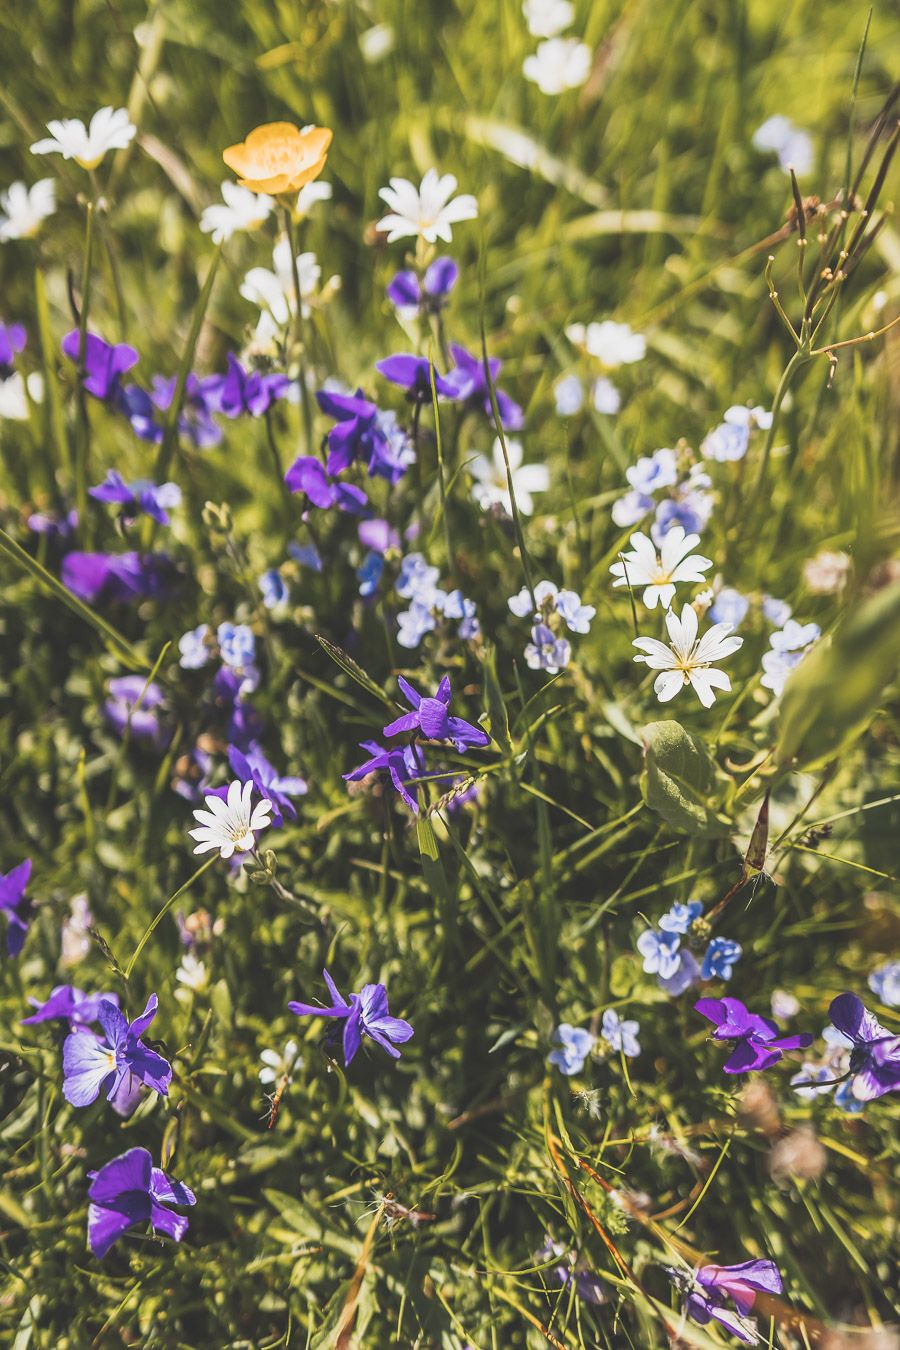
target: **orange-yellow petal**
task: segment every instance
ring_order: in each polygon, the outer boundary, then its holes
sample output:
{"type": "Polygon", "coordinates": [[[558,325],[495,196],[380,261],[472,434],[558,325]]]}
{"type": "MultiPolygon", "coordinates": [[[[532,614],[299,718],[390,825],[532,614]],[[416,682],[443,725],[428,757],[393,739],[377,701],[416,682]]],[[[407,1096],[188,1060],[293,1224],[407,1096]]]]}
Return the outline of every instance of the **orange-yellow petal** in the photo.
{"type": "Polygon", "coordinates": [[[324,167],[333,132],[328,128],[311,127],[302,131],[292,123],[279,122],[262,125],[252,130],[243,142],[229,147],[223,152],[223,160],[239,177],[240,184],[253,191],[275,195],[295,191],[318,176],[324,167]]]}

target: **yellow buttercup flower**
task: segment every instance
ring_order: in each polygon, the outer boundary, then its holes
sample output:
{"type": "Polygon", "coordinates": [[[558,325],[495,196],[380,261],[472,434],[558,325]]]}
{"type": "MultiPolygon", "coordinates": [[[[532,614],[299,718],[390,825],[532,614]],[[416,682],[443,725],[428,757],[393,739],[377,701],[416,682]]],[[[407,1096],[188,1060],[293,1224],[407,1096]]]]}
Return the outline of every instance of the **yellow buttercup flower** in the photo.
{"type": "Polygon", "coordinates": [[[261,125],[250,132],[244,141],[229,147],[223,153],[223,161],[237,174],[240,185],[254,192],[274,195],[298,192],[303,186],[318,177],[324,167],[333,132],[329,129],[311,126],[301,129],[291,123],[276,122],[261,125]]]}

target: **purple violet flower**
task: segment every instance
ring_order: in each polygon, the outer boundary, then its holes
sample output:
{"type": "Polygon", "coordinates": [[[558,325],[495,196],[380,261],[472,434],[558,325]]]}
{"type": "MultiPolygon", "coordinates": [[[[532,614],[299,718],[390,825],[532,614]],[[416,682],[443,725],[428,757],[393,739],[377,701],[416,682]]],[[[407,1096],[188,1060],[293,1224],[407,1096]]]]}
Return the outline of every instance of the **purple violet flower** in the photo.
{"type": "Polygon", "coordinates": [[[370,1037],[395,1059],[401,1056],[395,1045],[407,1042],[414,1034],[412,1026],[404,1020],[389,1015],[387,992],[383,984],[366,984],[358,994],[351,994],[349,1002],[342,997],[326,968],[322,973],[333,1002],[330,1007],[323,1008],[294,1001],[288,1003],[288,1010],[299,1016],[320,1016],[345,1020],[343,1035],[343,1047],[345,1066],[349,1066],[360,1046],[363,1034],[370,1037]]]}
{"type": "Polygon", "coordinates": [[[829,1017],[834,1027],[852,1043],[850,1056],[851,1094],[856,1101],[864,1102],[900,1089],[900,1036],[890,1034],[865,1007],[857,995],[847,992],[836,997],[829,1007],[829,1017]]]}
{"type": "Polygon", "coordinates": [[[82,1032],[72,1032],[66,1039],[63,1049],[63,1095],[70,1104],[80,1107],[94,1102],[102,1089],[106,1091],[108,1100],[112,1100],[125,1081],[132,1076],[161,1095],[167,1095],[173,1069],[168,1061],[145,1045],[141,1037],[156,1015],[159,1000],[154,993],[148,999],[144,1011],[130,1024],[115,1004],[103,1000],[98,1010],[98,1019],[103,1029],[105,1040],[82,1032]]]}
{"type": "MultiPolygon", "coordinates": [[[[83,366],[85,370],[83,385],[85,391],[103,402],[110,402],[120,390],[120,377],[138,363],[139,353],[130,344],[109,344],[95,334],[88,332],[86,336],[83,366]]],[[[73,330],[64,337],[61,344],[62,352],[72,361],[78,365],[81,350],[79,330],[73,330]]]]}
{"type": "MultiPolygon", "coordinates": [[[[215,403],[213,396],[219,387],[220,375],[201,380],[193,373],[189,373],[186,383],[183,402],[178,424],[179,433],[201,450],[217,445],[222,439],[222,430],[211,416],[215,403]]],[[[153,390],[150,397],[157,410],[166,412],[171,405],[177,382],[176,377],[167,378],[156,374],[153,378],[153,390]]]]}
{"type": "Polygon", "coordinates": [[[417,746],[386,748],[373,741],[366,741],[359,744],[371,757],[355,769],[343,775],[345,781],[360,781],[375,773],[387,773],[394,788],[414,813],[418,813],[418,804],[408,790],[406,784],[415,782],[425,771],[424,757],[417,746]]]}
{"type": "MultiPolygon", "coordinates": [[[[431,373],[431,364],[427,358],[405,353],[398,353],[376,363],[376,368],[383,377],[407,391],[407,396],[411,403],[427,404],[432,402],[431,373]]],[[[435,366],[434,372],[436,393],[452,399],[459,398],[456,386],[450,383],[449,378],[441,376],[435,366]]]]}
{"type": "Polygon", "coordinates": [[[713,1318],[745,1344],[758,1344],[759,1338],[754,1321],[746,1321],[759,1292],[781,1293],[783,1286],[777,1267],[770,1260],[758,1259],[731,1266],[710,1265],[702,1267],[692,1276],[670,1268],[666,1271],[673,1283],[685,1293],[685,1313],[699,1325],[707,1325],[713,1318]],[[724,1306],[726,1298],[735,1305],[736,1313],[724,1306]]]}
{"type": "Polygon", "coordinates": [[[450,716],[448,712],[451,696],[451,687],[449,677],[443,676],[433,697],[422,697],[402,676],[397,678],[400,690],[414,711],[400,716],[383,728],[384,735],[389,737],[408,732],[418,732],[427,740],[450,740],[458,751],[462,752],[468,747],[482,747],[490,744],[490,736],[480,728],[460,718],[450,716]]]}
{"type": "Polygon", "coordinates": [[[723,1066],[726,1073],[733,1074],[764,1070],[781,1059],[784,1051],[808,1047],[813,1041],[812,1035],[805,1033],[779,1038],[779,1030],[775,1022],[763,1016],[750,1013],[744,1004],[736,998],[726,997],[720,999],[699,999],[693,1008],[716,1026],[716,1030],[712,1033],[714,1040],[736,1041],[736,1046],[723,1066]]]}
{"type": "Polygon", "coordinates": [[[391,526],[387,520],[379,518],[373,518],[362,522],[358,525],[358,536],[361,543],[369,550],[382,555],[392,548],[400,549],[400,537],[398,532],[391,526]]]}
{"type": "Polygon", "coordinates": [[[156,421],[154,404],[146,390],[134,383],[115,389],[110,405],[127,418],[134,432],[140,439],[153,444],[159,444],[163,438],[163,427],[156,421]]]}
{"type": "Polygon", "coordinates": [[[165,696],[160,686],[152,681],[148,683],[140,676],[124,676],[109,680],[109,698],[103,708],[107,719],[120,736],[124,735],[127,727],[132,739],[153,741],[163,747],[171,738],[170,733],[162,729],[157,711],[165,705],[165,696]],[[140,698],[140,706],[136,706],[140,698]]]}
{"type": "Polygon", "coordinates": [[[245,753],[236,746],[232,745],[228,749],[228,761],[235,776],[241,783],[252,782],[258,794],[272,804],[272,826],[281,827],[285,815],[295,820],[297,813],[291,797],[306,795],[309,786],[302,777],[280,777],[258,745],[251,745],[245,753]]]}
{"type": "Polygon", "coordinates": [[[285,474],[285,482],[292,493],[305,493],[310,504],[321,509],[333,508],[359,516],[367,509],[368,501],[366,493],[356,485],[330,480],[325,468],[320,461],[311,456],[299,456],[285,474]]]}
{"type": "Polygon", "coordinates": [[[202,384],[207,410],[213,410],[233,419],[246,413],[254,417],[262,416],[279,399],[285,396],[291,385],[290,379],[284,374],[265,374],[258,371],[246,371],[233,353],[227,353],[228,370],[226,374],[208,377],[202,384]]]}
{"type": "Polygon", "coordinates": [[[90,995],[71,985],[61,985],[53,988],[47,1000],[42,1003],[37,999],[28,999],[36,1011],[21,1020],[22,1025],[38,1024],[50,1020],[66,1020],[71,1028],[89,1025],[97,1020],[101,1002],[106,1001],[118,1007],[118,996],[114,993],[101,993],[90,995]]]}
{"type": "Polygon", "coordinates": [[[6,379],[13,373],[15,365],[15,356],[23,350],[26,342],[27,336],[24,326],[20,324],[14,324],[6,325],[0,321],[0,379],[6,379]]]}
{"type": "Polygon", "coordinates": [[[97,1171],[89,1172],[88,1240],[93,1256],[101,1259],[113,1244],[133,1225],[146,1223],[176,1241],[181,1241],[188,1227],[188,1218],[170,1211],[168,1205],[195,1205],[196,1197],[188,1187],[168,1177],[162,1169],[153,1167],[150,1153],[145,1148],[135,1147],[114,1158],[97,1171]]]}
{"type": "Polygon", "coordinates": [[[6,874],[0,874],[0,908],[7,916],[7,952],[10,957],[16,957],[22,948],[30,919],[30,905],[23,897],[30,879],[32,868],[32,860],[26,859],[6,874]]]}
{"type": "Polygon", "coordinates": [[[336,421],[328,433],[329,454],[327,464],[328,475],[333,476],[345,470],[357,459],[369,460],[378,411],[376,404],[364,398],[359,388],[354,396],[324,389],[316,393],[316,398],[322,411],[336,421]]]}
{"type": "MultiPolygon", "coordinates": [[[[489,419],[494,418],[488,383],[481,358],[473,355],[460,345],[451,344],[450,350],[456,364],[448,373],[444,382],[451,388],[451,394],[457,401],[469,403],[479,407],[489,419]]],[[[520,430],[524,425],[524,415],[521,407],[497,387],[497,379],[503,363],[497,358],[491,358],[488,363],[502,425],[506,431],[520,430]]]]}
{"type": "Polygon", "coordinates": [[[61,572],[62,583],[82,600],[92,604],[102,595],[111,600],[128,602],[144,598],[162,598],[169,590],[173,572],[171,561],[165,553],[139,554],[131,551],[115,555],[99,553],[71,552],[63,558],[61,572]]]}
{"type": "Polygon", "coordinates": [[[426,314],[438,312],[445,304],[458,278],[459,270],[454,260],[448,257],[439,257],[427,268],[421,286],[417,274],[412,270],[403,270],[396,274],[386,289],[387,297],[403,317],[413,317],[418,313],[426,314]]]}
{"type": "Polygon", "coordinates": [[[139,513],[145,513],[162,525],[170,524],[167,508],[180,506],[182,498],[181,489],[174,483],[170,482],[158,486],[147,480],[135,480],[128,485],[117,470],[109,469],[103,483],[89,489],[89,496],[102,502],[122,504],[122,516],[127,521],[132,521],[139,513]]]}

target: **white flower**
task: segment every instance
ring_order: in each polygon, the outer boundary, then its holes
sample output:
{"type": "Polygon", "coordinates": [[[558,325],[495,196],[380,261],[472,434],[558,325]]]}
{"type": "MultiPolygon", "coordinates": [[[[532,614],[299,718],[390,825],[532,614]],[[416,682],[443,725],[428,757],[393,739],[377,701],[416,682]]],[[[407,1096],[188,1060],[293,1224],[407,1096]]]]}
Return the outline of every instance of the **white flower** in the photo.
{"type": "Polygon", "coordinates": [[[536,84],[543,93],[549,95],[558,95],[584,84],[590,71],[592,59],[591,48],[574,38],[553,37],[539,43],[536,53],[527,56],[523,64],[523,73],[528,80],[536,84]]]}
{"type": "Polygon", "coordinates": [[[584,403],[584,388],[581,381],[577,375],[571,374],[558,380],[554,387],[555,406],[557,414],[564,416],[573,416],[580,411],[584,403]]]}
{"type": "Polygon", "coordinates": [[[541,610],[550,602],[552,608],[556,608],[558,589],[554,583],[545,579],[537,583],[534,589],[534,604],[532,604],[532,595],[527,587],[523,587],[517,595],[508,599],[508,606],[510,610],[516,617],[524,618],[534,613],[534,618],[539,618],[541,610]]]}
{"type": "Polygon", "coordinates": [[[850,566],[850,560],[847,554],[840,552],[823,551],[805,562],[803,568],[803,579],[809,590],[815,594],[833,594],[838,592],[846,582],[850,566]]]}
{"type": "Polygon", "coordinates": [[[264,1085],[273,1083],[291,1073],[294,1068],[299,1067],[297,1060],[298,1044],[294,1039],[289,1039],[281,1052],[271,1049],[266,1049],[261,1052],[260,1058],[264,1066],[259,1072],[259,1080],[264,1085]]]}
{"type": "Polygon", "coordinates": [[[29,398],[36,403],[41,403],[43,396],[43,379],[39,372],[32,372],[25,380],[19,371],[15,371],[0,383],[0,420],[26,421],[30,416],[29,398]]]}
{"type": "Polygon", "coordinates": [[[218,244],[230,239],[235,232],[255,230],[267,219],[274,206],[274,199],[268,195],[255,193],[231,181],[221,183],[221,190],[224,204],[214,204],[204,209],[200,221],[200,231],[212,234],[213,242],[218,244]]]}
{"type": "Polygon", "coordinates": [[[379,23],[363,31],[359,37],[359,47],[364,59],[370,64],[374,64],[385,58],[393,49],[395,45],[395,32],[390,23],[379,23]]]}
{"type": "MultiPolygon", "coordinates": [[[[498,503],[511,515],[512,508],[501,442],[498,437],[494,442],[492,460],[483,455],[476,456],[469,466],[470,473],[476,481],[472,490],[473,497],[484,510],[498,503]]],[[[510,440],[507,444],[510,472],[518,509],[524,515],[532,515],[534,508],[532,494],[547,491],[550,481],[549,470],[546,465],[538,464],[522,465],[523,451],[520,441],[510,440]]]]}
{"type": "Polygon", "coordinates": [[[199,842],[193,850],[195,854],[217,849],[223,859],[229,859],[235,851],[244,852],[254,846],[254,831],[266,828],[270,823],[271,804],[267,799],[258,803],[251,809],[253,783],[235,780],[229,785],[226,800],[211,795],[205,798],[206,810],[194,810],[193,815],[202,824],[188,833],[199,842]]]}
{"type": "Polygon", "coordinates": [[[724,672],[711,668],[713,662],[722,660],[737,650],[744,643],[742,638],[727,635],[732,631],[730,624],[715,624],[697,641],[698,618],[691,605],[684,605],[681,619],[670,609],[665,620],[671,646],[653,638],[637,638],[632,643],[642,652],[633,659],[661,672],[654,683],[654,690],[660,702],[667,702],[674,698],[683,686],[690,683],[704,707],[711,707],[715,701],[714,689],[729,691],[731,687],[730,679],[724,672]]]}
{"type": "Polygon", "coordinates": [[[8,189],[0,194],[0,241],[31,238],[36,234],[42,222],[56,211],[55,179],[45,178],[38,181],[30,188],[20,181],[12,183],[8,189]]]}
{"type": "Polygon", "coordinates": [[[592,400],[595,410],[599,413],[605,415],[615,415],[621,408],[621,394],[614,384],[606,377],[600,377],[594,383],[592,389],[592,400]]]}
{"type": "Polygon", "coordinates": [[[611,566],[610,571],[617,578],[613,585],[619,587],[630,585],[633,589],[644,585],[643,602],[648,608],[654,608],[658,602],[665,608],[669,608],[674,598],[677,584],[684,582],[703,582],[705,573],[713,564],[712,560],[690,552],[699,543],[700,535],[686,534],[682,525],[673,525],[664,536],[659,552],[651,539],[641,531],[631,534],[630,541],[633,551],[622,555],[622,559],[611,566]]]}
{"type": "Polygon", "coordinates": [[[205,964],[192,953],[187,951],[183,956],[180,964],[175,974],[176,981],[195,993],[203,992],[208,984],[208,974],[205,964]]]}
{"type": "Polygon", "coordinates": [[[63,923],[61,929],[61,950],[60,963],[64,968],[76,965],[87,956],[91,949],[89,930],[93,920],[86,895],[82,893],[73,897],[70,902],[70,915],[63,923]]]}
{"type": "Polygon", "coordinates": [[[522,8],[529,31],[533,36],[543,38],[552,38],[564,31],[572,23],[574,16],[574,7],[570,0],[524,0],[522,8]]]}
{"type": "Polygon", "coordinates": [[[73,159],[82,167],[89,170],[97,167],[109,150],[126,148],[136,134],[136,127],[131,123],[127,110],[105,106],[93,115],[88,129],[79,119],[52,120],[46,125],[52,136],[32,144],[31,151],[35,154],[61,153],[65,159],[73,159]]]}
{"type": "Polygon", "coordinates": [[[436,169],[431,168],[426,171],[418,190],[411,181],[400,177],[391,178],[389,187],[380,189],[379,195],[390,209],[390,213],[382,218],[375,227],[380,231],[388,231],[388,243],[407,237],[421,237],[426,243],[435,244],[439,238],[448,243],[452,241],[451,225],[478,217],[478,208],[476,198],[469,194],[452,197],[458,185],[454,174],[439,175],[436,169]]]}
{"type": "MultiPolygon", "coordinates": [[[[290,243],[284,235],[273,248],[273,270],[260,267],[250,268],[239,291],[241,296],[259,307],[262,312],[256,335],[262,340],[273,337],[279,328],[283,328],[290,322],[296,311],[296,300],[290,243]]],[[[314,292],[322,274],[314,252],[304,252],[296,258],[302,303],[314,292]]],[[[309,307],[303,303],[304,318],[310,313],[309,307]]]]}
{"type": "Polygon", "coordinates": [[[772,412],[766,410],[760,405],[749,407],[745,405],[733,405],[727,409],[723,416],[723,421],[729,424],[752,429],[756,428],[767,430],[771,427],[773,418],[772,412]]]}
{"type": "Polygon", "coordinates": [[[752,143],[759,150],[776,152],[780,165],[787,172],[792,166],[799,177],[809,172],[813,164],[813,147],[811,139],[807,133],[794,125],[788,118],[782,115],[775,115],[766,120],[753,134],[752,143]]]}
{"type": "Polygon", "coordinates": [[[646,353],[646,338],[641,334],[634,332],[628,324],[607,320],[600,322],[592,322],[586,326],[580,323],[570,325],[566,330],[566,335],[574,345],[584,347],[588,353],[608,368],[615,368],[624,364],[631,364],[643,359],[646,353]]]}
{"type": "Polygon", "coordinates": [[[331,200],[333,194],[332,183],[318,179],[304,185],[300,190],[293,211],[294,216],[301,219],[306,217],[314,206],[321,201],[331,200]]]}

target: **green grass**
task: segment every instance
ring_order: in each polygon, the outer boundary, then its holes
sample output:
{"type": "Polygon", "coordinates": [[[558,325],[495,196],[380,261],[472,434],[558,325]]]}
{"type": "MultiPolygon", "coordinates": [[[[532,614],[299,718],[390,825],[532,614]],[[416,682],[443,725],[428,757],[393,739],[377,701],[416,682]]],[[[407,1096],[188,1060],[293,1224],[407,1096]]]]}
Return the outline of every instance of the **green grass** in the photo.
{"type": "MultiPolygon", "coordinates": [[[[706,713],[687,690],[667,710],[632,657],[632,605],[607,575],[628,534],[609,521],[627,466],[660,446],[697,445],[732,402],[771,403],[794,346],[766,294],[766,244],[792,205],[789,179],[750,140],[765,117],[784,112],[813,135],[817,164],[801,188],[829,202],[844,183],[849,129],[854,164],[897,73],[900,27],[887,4],[875,8],[855,102],[851,93],[866,11],[834,1],[578,4],[574,29],[599,55],[585,89],[548,99],[520,75],[531,40],[518,5],[396,0],[392,6],[252,0],[68,5],[45,1],[0,12],[0,184],[59,173],[59,210],[33,242],[0,244],[1,318],[27,324],[26,372],[47,360],[48,396],[28,422],[0,421],[0,872],[31,855],[36,913],[22,956],[0,967],[1,1340],[18,1350],[121,1346],[335,1347],[666,1347],[681,1318],[662,1266],[773,1256],[786,1284],[767,1343],[823,1345],[821,1325],[881,1326],[892,1314],[897,1103],[886,1096],[857,1117],[790,1091],[791,1064],[766,1074],[771,1103],[743,1099],[686,995],[670,1001],[642,969],[633,942],[674,900],[716,903],[735,885],[766,788],[773,789],[767,869],[730,900],[722,931],[745,949],[728,990],[762,1012],[777,988],[801,1000],[796,1025],[819,1034],[837,992],[869,994],[866,975],[896,952],[897,742],[890,683],[896,673],[896,435],[900,328],[868,344],[809,362],[789,391],[762,479],[762,434],[740,464],[711,465],[720,502],[700,545],[728,586],[782,597],[830,636],[778,707],[757,680],[767,632],[753,617],[728,668],[734,690],[706,713]],[[246,269],[268,263],[274,228],[230,240],[205,297],[216,250],[196,223],[227,177],[220,150],[266,119],[327,124],[335,132],[326,172],[335,195],[302,226],[302,243],[341,284],[308,324],[314,374],[359,383],[404,414],[372,363],[411,346],[383,294],[405,251],[374,236],[380,186],[436,165],[479,198],[479,220],[453,230],[461,278],[444,321],[450,339],[503,358],[502,384],[526,409],[525,460],[548,462],[552,485],[522,525],[532,573],[579,591],[598,615],[556,680],[526,670],[527,625],[505,607],[525,578],[513,524],[472,504],[466,462],[494,439],[488,422],[440,405],[442,484],[430,408],[423,412],[424,553],[478,605],[485,642],[429,637],[415,653],[398,648],[383,611],[358,600],[356,534],[344,519],[318,518],[322,574],[290,565],[292,604],[279,616],[260,606],[255,579],[307,539],[296,498],[286,506],[263,423],[233,422],[214,451],[165,446],[186,504],[154,539],[176,558],[181,582],[170,602],[80,609],[58,591],[60,547],[26,531],[30,510],[75,503],[79,478],[153,476],[155,450],[95,403],[80,417],[73,368],[57,356],[82,287],[85,174],[70,164],[27,154],[48,119],[127,103],[142,133],[133,151],[104,161],[91,271],[90,325],[141,350],[138,378],[177,373],[187,354],[205,375],[243,345],[257,312],[238,293],[246,269]],[[216,862],[147,930],[192,874],[190,805],[170,789],[179,758],[212,726],[219,782],[226,771],[221,727],[202,704],[209,673],[180,671],[171,646],[187,629],[235,618],[257,631],[266,752],[280,770],[309,779],[297,821],[269,837],[281,889],[216,862]],[[424,688],[449,671],[459,714],[490,717],[491,749],[441,760],[482,774],[480,806],[419,828],[379,793],[349,793],[342,779],[393,709],[398,670],[424,688]],[[56,1025],[21,1028],[28,998],[69,980],[86,989],[117,989],[132,1016],[158,991],[157,1033],[176,1069],[169,1099],[148,1098],[124,1124],[103,1103],[78,1111],[64,1103],[56,1025]],[[198,1193],[187,1239],[177,1247],[135,1229],[100,1264],[85,1249],[86,1172],[139,1143],[198,1193]],[[321,1026],[288,1015],[287,1000],[319,997],[324,964],[344,991],[381,979],[416,1032],[396,1066],[375,1048],[345,1071],[324,1049],[321,1026]],[[553,382],[582,365],[564,327],[610,316],[648,335],[647,359],[613,374],[624,398],[618,417],[555,415],[553,382]],[[645,804],[640,728],[672,716],[715,757],[707,831],[645,804]],[[174,738],[166,753],[114,735],[102,716],[108,679],[158,664],[174,738]],[[592,1061],[571,1081],[546,1066],[550,1032],[560,1020],[595,1028],[607,1006],[641,1020],[641,1056],[592,1061]],[[174,980],[182,949],[173,915],[204,909],[217,926],[203,953],[210,988],[193,996],[174,980]],[[548,1233],[605,1281],[608,1303],[595,1308],[560,1286],[538,1253],[548,1233]],[[774,1180],[769,1165],[777,1138],[809,1125],[826,1151],[820,1176],[774,1180]],[[296,1037],[301,1056],[270,1131],[258,1056],[296,1037]],[[78,966],[60,966],[60,927],[76,895],[86,895],[97,929],[78,966]],[[845,552],[851,569],[840,594],[812,594],[802,565],[823,550],[845,552]],[[377,19],[393,25],[393,51],[370,65],[358,39],[377,19]],[[383,1194],[434,1218],[385,1223],[383,1194]],[[366,689],[330,642],[366,670],[366,689]]],[[[817,339],[837,343],[888,323],[898,313],[900,238],[890,218],[817,339]]],[[[108,510],[93,502],[77,545],[118,552],[150,537],[122,542],[108,510]]],[[[794,236],[775,248],[774,278],[789,317],[799,319],[794,236]]],[[[283,465],[304,449],[300,412],[280,407],[272,426],[283,465]]],[[[416,500],[407,479],[393,494],[376,481],[372,499],[402,527],[416,500]]],[[[680,1333],[689,1346],[734,1343],[691,1324],[680,1333]]],[[[658,633],[659,619],[636,602],[641,633],[658,633]]],[[[881,209],[897,195],[896,167],[882,190],[881,209]]]]}

